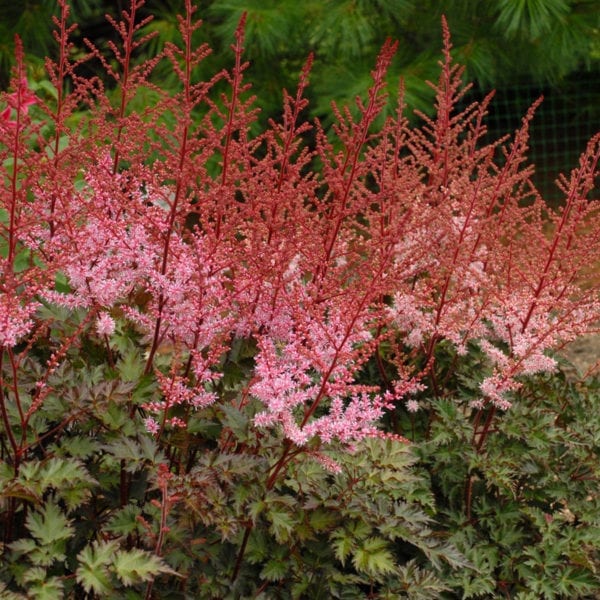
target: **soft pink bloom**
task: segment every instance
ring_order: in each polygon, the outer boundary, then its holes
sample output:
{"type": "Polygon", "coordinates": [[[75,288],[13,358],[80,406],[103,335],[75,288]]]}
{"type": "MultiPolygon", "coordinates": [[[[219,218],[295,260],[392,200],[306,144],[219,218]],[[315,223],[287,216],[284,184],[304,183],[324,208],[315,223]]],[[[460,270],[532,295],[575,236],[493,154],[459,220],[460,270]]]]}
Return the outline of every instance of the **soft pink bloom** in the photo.
{"type": "Polygon", "coordinates": [[[146,429],[149,433],[154,434],[154,435],[158,433],[160,429],[159,425],[155,419],[151,417],[148,417],[144,419],[144,424],[146,429]]]}
{"type": "Polygon", "coordinates": [[[108,313],[102,312],[97,320],[96,327],[97,335],[104,336],[112,336],[115,330],[116,325],[114,320],[108,313]]]}
{"type": "Polygon", "coordinates": [[[186,424],[184,420],[183,420],[178,417],[172,417],[167,420],[167,422],[171,427],[178,428],[185,428],[186,424]]]}
{"type": "Polygon", "coordinates": [[[338,462],[337,462],[329,456],[321,452],[309,452],[308,454],[318,462],[329,472],[333,474],[341,473],[342,470],[338,462]]]}
{"type": "MultiPolygon", "coordinates": [[[[552,351],[593,327],[600,315],[597,282],[585,288],[585,268],[600,259],[596,191],[600,137],[591,142],[573,176],[560,182],[566,199],[561,211],[545,205],[531,186],[529,170],[522,168],[532,110],[501,163],[493,162],[504,150],[484,143],[486,102],[453,116],[461,97],[460,73],[453,67],[448,39],[437,91],[439,114],[418,127],[392,114],[378,131],[375,125],[385,106],[385,70],[392,60],[393,44],[385,44],[373,74],[373,85],[357,117],[335,108],[337,141],[330,140],[319,122],[302,123],[297,116],[306,108],[304,73],[296,99],[286,95],[283,118],[255,137],[250,105],[236,93],[244,88],[240,66],[222,80],[234,83],[224,104],[202,98],[207,84],[182,80],[181,93],[164,96],[139,114],[132,105],[111,105],[98,83],[61,73],[72,83],[59,107],[52,103],[39,113],[49,121],[31,128],[24,117],[36,98],[28,88],[21,59],[16,86],[0,112],[1,177],[10,184],[18,166],[17,185],[5,185],[0,234],[13,263],[1,265],[0,346],[11,347],[47,326],[38,299],[83,313],[101,336],[115,333],[114,315],[135,332],[135,342],[146,359],[145,372],[154,375],[159,389],[147,404],[146,429],[157,435],[164,424],[184,426],[174,415],[235,399],[261,403],[253,424],[274,429],[299,447],[311,442],[351,444],[376,434],[383,413],[399,403],[412,413],[420,409],[441,354],[455,353],[457,365],[472,347],[480,349],[484,368],[475,373],[482,397],[478,406],[510,407],[523,377],[555,369],[552,351]],[[386,386],[361,385],[365,371],[379,368],[386,386]],[[222,396],[219,381],[231,366],[240,380],[222,396]],[[46,132],[58,131],[68,147],[42,139],[46,132]],[[81,105],[88,121],[68,129],[81,105]],[[16,116],[24,128],[15,136],[16,116]],[[311,148],[302,144],[310,129],[311,148]],[[69,286],[54,286],[60,276],[69,286]]],[[[135,68],[135,77],[116,78],[122,99],[132,99],[152,69],[150,62],[135,68]]],[[[55,347],[46,374],[60,366],[67,350],[55,347]]],[[[241,43],[235,48],[241,65],[241,43]]]]}
{"type": "Polygon", "coordinates": [[[12,347],[24,336],[31,330],[33,323],[33,316],[38,306],[37,302],[30,302],[26,304],[22,304],[19,298],[0,291],[0,347],[12,347]]]}
{"type": "Polygon", "coordinates": [[[413,399],[411,399],[406,402],[406,408],[408,412],[413,413],[417,413],[420,408],[419,402],[413,399]]]}

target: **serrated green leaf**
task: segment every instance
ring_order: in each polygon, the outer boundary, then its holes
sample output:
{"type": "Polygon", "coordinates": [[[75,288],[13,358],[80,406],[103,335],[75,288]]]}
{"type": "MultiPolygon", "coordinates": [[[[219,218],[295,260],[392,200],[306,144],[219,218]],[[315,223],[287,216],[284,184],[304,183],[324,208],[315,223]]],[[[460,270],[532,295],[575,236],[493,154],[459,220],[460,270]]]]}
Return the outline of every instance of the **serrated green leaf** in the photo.
{"type": "Polygon", "coordinates": [[[54,457],[43,464],[40,474],[40,481],[43,489],[50,487],[60,488],[66,482],[83,481],[88,485],[96,482],[89,475],[82,463],[74,459],[67,459],[54,457]]]}
{"type": "Polygon", "coordinates": [[[348,535],[344,535],[335,538],[333,542],[333,548],[335,557],[339,561],[344,565],[347,559],[355,547],[355,543],[353,538],[348,535]]]}
{"type": "Polygon", "coordinates": [[[100,450],[100,445],[98,441],[88,436],[80,435],[75,435],[71,437],[66,437],[60,441],[60,445],[52,446],[54,453],[59,456],[70,456],[79,459],[84,459],[89,457],[100,450]]]}
{"type": "Polygon", "coordinates": [[[41,495],[27,486],[23,486],[19,481],[13,481],[15,480],[1,484],[0,489],[0,497],[22,499],[35,505],[41,502],[41,495]]]}
{"type": "Polygon", "coordinates": [[[261,571],[261,578],[271,581],[282,581],[289,572],[289,562],[281,559],[282,558],[274,558],[267,562],[261,571]]]}
{"type": "Polygon", "coordinates": [[[17,273],[23,272],[31,266],[31,251],[26,248],[16,254],[13,265],[14,272],[17,273]]]}
{"type": "Polygon", "coordinates": [[[65,550],[67,540],[73,536],[74,530],[67,518],[55,504],[49,503],[39,510],[30,512],[27,517],[26,524],[32,538],[22,538],[9,545],[13,551],[27,556],[32,563],[39,566],[48,566],[66,559],[65,550]]]}
{"type": "Polygon", "coordinates": [[[385,539],[377,537],[372,537],[365,540],[361,546],[354,551],[352,561],[356,569],[367,573],[373,575],[392,573],[396,570],[396,566],[392,552],[389,549],[388,543],[385,539]]]}
{"type": "Polygon", "coordinates": [[[53,489],[57,497],[65,501],[70,509],[74,508],[82,503],[91,493],[91,488],[97,484],[96,480],[90,476],[82,462],[73,458],[53,457],[44,462],[32,462],[24,464],[20,472],[20,478],[25,489],[29,489],[39,496],[49,489],[53,489]]]}
{"type": "Polygon", "coordinates": [[[564,597],[581,597],[597,589],[597,579],[592,572],[581,569],[577,569],[572,567],[566,567],[562,572],[557,585],[557,591],[564,597]]]}
{"type": "Polygon", "coordinates": [[[22,576],[22,582],[26,584],[31,584],[37,582],[44,581],[47,577],[47,570],[41,567],[32,567],[25,572],[22,576]]]}
{"type": "Polygon", "coordinates": [[[117,439],[107,444],[102,447],[108,456],[119,461],[123,461],[125,466],[125,470],[132,473],[140,470],[148,463],[155,464],[160,462],[161,457],[156,442],[149,436],[140,436],[139,440],[130,437],[122,436],[117,439]]]}
{"type": "Polygon", "coordinates": [[[287,512],[275,509],[270,507],[266,514],[267,518],[271,523],[270,529],[278,543],[284,543],[288,541],[293,530],[296,522],[293,516],[287,512]]]}
{"type": "Polygon", "coordinates": [[[223,426],[230,429],[235,434],[237,439],[244,441],[247,435],[249,424],[248,416],[243,412],[234,406],[229,404],[225,404],[220,407],[224,413],[224,417],[222,420],[223,426]]]}
{"type": "Polygon", "coordinates": [[[222,429],[221,424],[201,417],[200,415],[195,414],[190,416],[186,430],[190,434],[198,434],[205,439],[217,439],[222,429]]]}
{"type": "Polygon", "coordinates": [[[338,522],[339,518],[337,514],[331,511],[318,508],[310,513],[309,520],[310,525],[315,532],[320,532],[325,531],[331,528],[331,526],[338,522]]]}
{"type": "Polygon", "coordinates": [[[59,577],[51,577],[47,579],[34,584],[27,588],[28,598],[35,600],[56,600],[63,597],[64,583],[59,577]]]}
{"type": "Polygon", "coordinates": [[[34,540],[25,538],[21,538],[11,543],[9,547],[18,554],[28,554],[35,550],[37,546],[36,542],[34,540]]]}
{"type": "Polygon", "coordinates": [[[109,532],[119,535],[128,535],[138,530],[140,526],[138,518],[141,514],[141,508],[132,504],[130,504],[117,511],[107,524],[105,528],[109,532]]]}
{"type": "Polygon", "coordinates": [[[76,578],[78,583],[83,586],[86,592],[93,592],[99,594],[109,593],[113,588],[108,567],[111,564],[119,545],[115,542],[94,542],[91,546],[87,546],[79,553],[78,558],[79,566],[76,571],[76,578]]]}
{"type": "Polygon", "coordinates": [[[158,389],[156,380],[153,374],[143,374],[138,379],[132,394],[131,399],[137,404],[141,404],[148,401],[158,389]]]}
{"type": "Polygon", "coordinates": [[[114,569],[117,576],[122,583],[127,586],[142,582],[146,582],[152,580],[157,574],[166,573],[173,575],[178,575],[164,563],[161,558],[146,551],[139,549],[133,549],[128,551],[121,550],[116,553],[114,557],[114,569]]]}
{"type": "MultiPolygon", "coordinates": [[[[389,586],[394,590],[403,592],[401,597],[405,597],[416,600],[437,600],[442,597],[442,592],[450,589],[448,585],[440,580],[433,572],[420,568],[414,559],[399,567],[397,574],[393,576],[393,586],[389,586]]],[[[397,597],[392,595],[387,597],[391,599],[397,597]]]]}
{"type": "Polygon", "coordinates": [[[42,545],[49,545],[66,540],[73,535],[74,530],[66,516],[60,510],[56,504],[48,503],[40,510],[29,514],[26,520],[27,527],[33,537],[42,545]]]}
{"type": "Polygon", "coordinates": [[[67,276],[61,272],[57,272],[55,276],[55,290],[60,293],[67,294],[71,293],[72,289],[69,283],[67,276]]]}
{"type": "Polygon", "coordinates": [[[9,591],[5,583],[0,580],[0,597],[3,600],[29,600],[24,595],[16,593],[9,591]]]}
{"type": "Polygon", "coordinates": [[[255,523],[261,513],[266,509],[266,503],[262,500],[261,500],[250,503],[248,509],[248,514],[250,518],[255,523]]]}
{"type": "Polygon", "coordinates": [[[120,375],[122,381],[127,382],[137,382],[144,373],[145,365],[145,360],[139,351],[135,347],[131,347],[124,353],[122,357],[117,363],[116,368],[120,375]]]}
{"type": "Polygon", "coordinates": [[[257,529],[253,529],[249,538],[246,553],[247,559],[249,563],[254,564],[262,563],[267,557],[271,555],[272,543],[272,538],[270,538],[264,530],[257,529]]]}

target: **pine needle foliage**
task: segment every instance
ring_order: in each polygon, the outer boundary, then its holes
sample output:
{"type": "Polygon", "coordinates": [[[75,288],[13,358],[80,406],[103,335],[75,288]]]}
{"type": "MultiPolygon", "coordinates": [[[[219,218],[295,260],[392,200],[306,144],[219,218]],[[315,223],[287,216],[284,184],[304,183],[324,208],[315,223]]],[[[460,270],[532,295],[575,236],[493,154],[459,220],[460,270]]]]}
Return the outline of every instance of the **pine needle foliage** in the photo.
{"type": "MultiPolygon", "coordinates": [[[[251,81],[261,92],[261,108],[264,114],[263,125],[280,112],[280,90],[293,88],[307,54],[312,51],[316,58],[312,73],[311,112],[322,119],[330,114],[328,99],[351,105],[355,97],[369,85],[368,73],[387,36],[400,40],[400,45],[390,77],[390,89],[394,97],[400,76],[405,82],[405,100],[410,108],[430,109],[432,96],[424,81],[435,79],[440,19],[445,16],[453,32],[455,58],[467,67],[467,77],[486,90],[529,80],[542,85],[558,83],[572,73],[587,69],[598,69],[597,47],[599,43],[600,19],[596,1],[585,0],[505,0],[498,2],[431,0],[382,0],[366,2],[353,0],[305,1],[212,0],[202,4],[204,25],[197,34],[198,43],[208,42],[216,53],[200,67],[204,78],[228,66],[228,50],[240,17],[246,12],[247,58],[252,61],[251,81]]],[[[15,31],[22,35],[26,50],[39,60],[54,50],[47,22],[51,12],[56,10],[56,3],[45,0],[31,0],[22,7],[14,2],[0,2],[0,23],[6,23],[5,45],[0,47],[1,66],[0,81],[7,83],[13,54],[10,42],[15,31]]],[[[80,25],[74,36],[77,48],[82,52],[85,38],[95,40],[100,48],[115,37],[103,18],[107,12],[116,18],[126,3],[84,0],[76,3],[73,15],[80,25]]],[[[155,17],[149,28],[160,36],[143,50],[147,57],[156,55],[165,43],[177,41],[177,13],[184,9],[183,1],[150,0],[140,9],[142,15],[155,17]]],[[[177,87],[173,71],[160,68],[156,75],[158,81],[177,87]]],[[[90,64],[90,73],[103,74],[98,65],[90,64]]],[[[43,77],[43,71],[39,69],[36,76],[43,77]]],[[[396,103],[392,97],[390,108],[396,103]]]]}

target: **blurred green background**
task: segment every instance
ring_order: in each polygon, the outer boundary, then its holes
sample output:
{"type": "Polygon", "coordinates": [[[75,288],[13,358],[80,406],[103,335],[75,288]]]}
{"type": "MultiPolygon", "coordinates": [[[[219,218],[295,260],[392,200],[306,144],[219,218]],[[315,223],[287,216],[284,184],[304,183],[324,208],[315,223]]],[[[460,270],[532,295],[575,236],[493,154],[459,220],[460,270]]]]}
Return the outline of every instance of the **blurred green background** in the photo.
{"type": "MultiPolygon", "coordinates": [[[[243,11],[247,12],[246,55],[251,64],[247,76],[259,98],[262,123],[280,113],[282,88],[294,90],[299,72],[310,51],[316,55],[309,91],[312,115],[329,122],[331,100],[352,105],[357,94],[364,94],[370,83],[370,73],[378,52],[387,36],[400,41],[398,53],[389,75],[391,104],[401,77],[404,81],[409,116],[415,108],[428,112],[432,111],[432,91],[425,81],[438,78],[441,43],[441,16],[446,15],[452,35],[454,57],[466,67],[466,80],[476,84],[465,101],[476,100],[493,88],[498,90],[488,121],[491,137],[514,131],[529,105],[542,93],[546,99],[532,125],[531,159],[537,164],[537,185],[550,201],[558,196],[553,181],[559,171],[571,169],[590,136],[600,130],[600,0],[195,0],[203,25],[198,32],[198,42],[207,41],[215,52],[201,67],[198,77],[209,77],[218,70],[232,65],[231,45],[233,33],[243,11]]],[[[0,0],[0,87],[5,88],[9,80],[15,32],[23,39],[32,78],[43,79],[43,56],[56,53],[50,17],[58,11],[56,0],[0,0]]],[[[130,4],[127,0],[72,0],[72,21],[80,24],[73,36],[77,47],[84,49],[83,38],[88,38],[103,50],[115,34],[103,15],[117,15],[130,4]]],[[[149,56],[157,52],[165,41],[177,39],[177,14],[183,10],[184,0],[147,0],[139,14],[155,17],[145,30],[158,30],[161,34],[142,51],[149,56]]],[[[163,85],[178,85],[166,64],[154,73],[163,85]]]]}

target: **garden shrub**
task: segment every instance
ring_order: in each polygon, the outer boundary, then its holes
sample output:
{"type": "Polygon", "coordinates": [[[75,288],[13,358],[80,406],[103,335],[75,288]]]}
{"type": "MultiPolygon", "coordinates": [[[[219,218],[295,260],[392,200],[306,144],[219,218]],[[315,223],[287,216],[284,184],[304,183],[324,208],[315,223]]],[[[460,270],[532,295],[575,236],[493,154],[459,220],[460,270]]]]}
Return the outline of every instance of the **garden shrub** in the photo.
{"type": "Polygon", "coordinates": [[[190,0],[179,22],[181,40],[151,59],[134,62],[151,22],[135,20],[142,3],[135,0],[114,26],[122,44],[110,44],[112,61],[90,43],[86,55],[71,46],[68,2],[62,0],[54,28],[60,57],[47,61],[48,80],[30,84],[18,42],[13,88],[1,96],[0,153],[4,192],[0,209],[0,345],[0,529],[3,538],[0,591],[5,598],[303,598],[584,597],[597,589],[596,381],[578,387],[562,378],[555,351],[595,327],[599,317],[598,284],[592,274],[600,253],[597,193],[599,137],[592,139],[576,170],[558,182],[566,199],[559,209],[547,206],[532,185],[525,152],[534,105],[513,138],[485,144],[485,113],[491,99],[458,110],[465,88],[444,26],[444,56],[435,90],[437,116],[411,127],[401,112],[377,122],[385,101],[385,75],[397,45],[389,41],[382,48],[366,98],[357,100],[359,118],[334,105],[333,135],[303,118],[311,57],[302,71],[295,96],[285,92],[281,120],[254,134],[258,103],[245,80],[242,19],[233,44],[233,68],[205,81],[195,79],[196,68],[211,50],[191,43],[199,23],[190,0]],[[164,60],[180,80],[179,91],[163,91],[151,72],[164,60]],[[116,90],[106,91],[101,80],[80,75],[83,63],[100,59],[116,90]]]}

